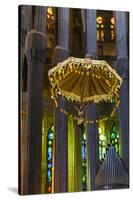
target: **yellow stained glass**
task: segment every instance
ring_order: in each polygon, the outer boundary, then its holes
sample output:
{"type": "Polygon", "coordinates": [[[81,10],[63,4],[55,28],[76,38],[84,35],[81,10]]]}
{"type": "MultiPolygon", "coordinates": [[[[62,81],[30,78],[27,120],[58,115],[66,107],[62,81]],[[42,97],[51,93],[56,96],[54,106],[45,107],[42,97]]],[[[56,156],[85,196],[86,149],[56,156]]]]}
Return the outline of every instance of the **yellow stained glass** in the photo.
{"type": "Polygon", "coordinates": [[[114,40],[115,34],[114,35],[114,30],[111,30],[111,40],[114,40]]]}
{"type": "Polygon", "coordinates": [[[48,14],[47,13],[47,18],[50,19],[50,15],[48,14]]]}
{"type": "Polygon", "coordinates": [[[115,21],[113,16],[111,19],[111,23],[114,24],[115,24],[115,21]]]}
{"type": "Polygon", "coordinates": [[[100,39],[99,34],[99,30],[97,30],[97,38],[98,42],[100,39]]]}
{"type": "Polygon", "coordinates": [[[105,31],[101,30],[101,41],[104,41],[104,32],[105,31]]]}
{"type": "Polygon", "coordinates": [[[110,28],[113,29],[114,29],[114,25],[111,25],[110,28]]]}
{"type": "Polygon", "coordinates": [[[47,10],[48,14],[53,15],[52,8],[50,7],[49,6],[47,10]]]}
{"type": "Polygon", "coordinates": [[[103,18],[100,16],[97,17],[97,22],[98,24],[102,24],[103,22],[103,18]]]}

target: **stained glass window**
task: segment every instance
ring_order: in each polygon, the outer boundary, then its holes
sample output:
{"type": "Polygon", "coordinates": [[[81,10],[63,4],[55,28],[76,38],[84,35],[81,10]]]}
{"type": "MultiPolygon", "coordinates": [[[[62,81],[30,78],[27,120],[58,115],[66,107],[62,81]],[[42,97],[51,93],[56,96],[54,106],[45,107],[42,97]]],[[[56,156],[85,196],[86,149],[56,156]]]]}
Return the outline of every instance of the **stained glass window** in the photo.
{"type": "Polygon", "coordinates": [[[115,21],[114,16],[113,18],[111,14],[109,18],[108,16],[107,18],[101,14],[102,15],[97,16],[96,22],[97,24],[97,41],[100,42],[113,42],[115,39],[115,21]]]}
{"type": "Polygon", "coordinates": [[[52,8],[50,7],[48,7],[47,10],[47,32],[49,33],[53,33],[55,28],[55,22],[52,8]]]}
{"type": "Polygon", "coordinates": [[[104,158],[106,151],[106,138],[105,131],[105,127],[102,121],[99,121],[99,159],[101,162],[104,158]]]}
{"type": "Polygon", "coordinates": [[[87,163],[86,148],[86,132],[87,128],[84,124],[83,126],[82,131],[82,190],[85,191],[86,191],[87,187],[86,189],[87,185],[87,174],[86,176],[87,172],[87,163]]]}
{"type": "Polygon", "coordinates": [[[97,41],[103,42],[104,40],[104,30],[105,32],[104,27],[104,20],[102,16],[98,16],[97,19],[97,41]]]}
{"type": "Polygon", "coordinates": [[[48,132],[47,139],[47,192],[50,193],[52,192],[52,179],[53,163],[53,148],[54,132],[54,127],[52,126],[48,132]]]}
{"type": "Polygon", "coordinates": [[[108,124],[104,124],[104,121],[103,123],[101,119],[99,122],[99,129],[98,127],[99,131],[99,160],[102,161],[104,159],[106,151],[106,148],[108,144],[112,144],[115,148],[116,151],[119,155],[120,150],[119,137],[119,130],[118,132],[119,127],[118,122],[115,118],[113,122],[109,122],[112,124],[106,123],[108,124]],[[105,129],[105,125],[106,127],[108,126],[107,130],[105,129]]]}
{"type": "Polygon", "coordinates": [[[119,154],[119,134],[117,129],[118,129],[116,125],[116,123],[114,123],[111,129],[110,136],[110,143],[114,146],[117,153],[119,154]]]}
{"type": "Polygon", "coordinates": [[[115,38],[115,30],[114,32],[115,25],[115,21],[113,16],[110,21],[111,22],[110,29],[111,29],[110,32],[110,38],[112,42],[115,38]]]}

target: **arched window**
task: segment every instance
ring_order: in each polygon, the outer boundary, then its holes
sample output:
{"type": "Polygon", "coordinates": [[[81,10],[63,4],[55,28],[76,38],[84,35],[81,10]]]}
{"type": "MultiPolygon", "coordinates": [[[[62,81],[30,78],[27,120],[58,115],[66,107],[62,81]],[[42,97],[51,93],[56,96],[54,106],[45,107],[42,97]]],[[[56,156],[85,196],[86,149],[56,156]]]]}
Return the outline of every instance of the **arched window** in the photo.
{"type": "Polygon", "coordinates": [[[48,132],[47,139],[47,192],[50,193],[52,192],[52,181],[53,177],[52,174],[53,176],[52,170],[53,172],[53,149],[54,133],[54,127],[53,124],[48,132]]]}
{"type": "Polygon", "coordinates": [[[102,42],[104,41],[105,30],[104,29],[104,20],[102,16],[98,16],[97,19],[97,41],[102,42]]]}
{"type": "Polygon", "coordinates": [[[82,190],[85,191],[86,191],[87,187],[87,175],[86,177],[87,171],[87,162],[86,147],[86,131],[87,127],[84,125],[82,129],[82,190]]]}
{"type": "Polygon", "coordinates": [[[110,143],[114,146],[117,153],[119,154],[119,136],[117,128],[116,123],[114,123],[111,129],[110,136],[110,143]]]}

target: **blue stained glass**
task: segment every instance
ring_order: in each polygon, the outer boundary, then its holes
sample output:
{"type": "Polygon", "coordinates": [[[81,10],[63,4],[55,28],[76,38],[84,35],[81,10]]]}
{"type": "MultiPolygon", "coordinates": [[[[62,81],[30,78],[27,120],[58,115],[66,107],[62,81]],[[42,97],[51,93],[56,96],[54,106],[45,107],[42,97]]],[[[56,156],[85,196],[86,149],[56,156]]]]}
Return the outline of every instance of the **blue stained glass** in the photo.
{"type": "Polygon", "coordinates": [[[53,132],[50,132],[48,135],[48,137],[51,141],[54,137],[54,136],[53,132]]]}
{"type": "Polygon", "coordinates": [[[48,160],[51,160],[52,158],[52,148],[50,147],[48,147],[48,160]]]}
{"type": "Polygon", "coordinates": [[[47,165],[47,181],[48,187],[47,189],[48,193],[51,193],[52,185],[52,164],[53,160],[52,162],[53,154],[53,146],[54,132],[54,127],[52,126],[48,133],[47,140],[47,146],[48,144],[47,149],[47,162],[48,160],[47,165]]]}
{"type": "Polygon", "coordinates": [[[51,175],[51,170],[48,170],[48,177],[52,176],[51,175]]]}
{"type": "Polygon", "coordinates": [[[48,163],[48,168],[51,168],[52,166],[52,164],[50,163],[48,163]]]}
{"type": "Polygon", "coordinates": [[[82,145],[82,159],[86,159],[86,149],[85,145],[82,145]]]}
{"type": "Polygon", "coordinates": [[[82,138],[82,190],[85,191],[86,189],[86,150],[87,152],[86,147],[86,130],[87,130],[85,126],[84,126],[82,130],[82,135],[83,133],[82,138]]]}

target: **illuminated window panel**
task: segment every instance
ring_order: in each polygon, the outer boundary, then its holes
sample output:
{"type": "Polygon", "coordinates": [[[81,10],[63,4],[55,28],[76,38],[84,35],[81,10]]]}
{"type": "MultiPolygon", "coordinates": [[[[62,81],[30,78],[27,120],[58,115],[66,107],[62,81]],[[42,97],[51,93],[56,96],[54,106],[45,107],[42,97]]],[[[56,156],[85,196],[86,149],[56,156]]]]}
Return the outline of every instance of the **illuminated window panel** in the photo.
{"type": "Polygon", "coordinates": [[[114,42],[115,40],[115,21],[114,17],[110,17],[107,22],[107,19],[103,19],[105,18],[101,16],[97,16],[96,23],[97,23],[96,27],[97,25],[97,41],[100,42],[114,42]]]}
{"type": "Polygon", "coordinates": [[[99,160],[102,161],[104,159],[106,151],[106,139],[104,127],[104,125],[100,120],[99,125],[99,129],[98,127],[99,131],[99,160]]]}
{"type": "Polygon", "coordinates": [[[47,139],[47,193],[51,193],[52,191],[52,179],[53,163],[53,149],[54,133],[54,127],[52,126],[48,132],[47,139]]]}
{"type": "Polygon", "coordinates": [[[114,25],[110,25],[110,28],[113,29],[114,29],[114,25]]]}
{"type": "Polygon", "coordinates": [[[87,128],[84,124],[82,131],[82,191],[86,191],[87,189],[87,159],[86,150],[87,152],[86,147],[86,136],[87,128]]]}
{"type": "Polygon", "coordinates": [[[47,32],[49,33],[53,33],[55,28],[55,23],[53,13],[53,11],[51,7],[48,7],[47,10],[47,32]]]}
{"type": "Polygon", "coordinates": [[[104,21],[102,17],[100,16],[98,16],[96,20],[97,22],[97,41],[102,42],[104,41],[104,26],[103,21],[104,21]]]}
{"type": "Polygon", "coordinates": [[[103,18],[100,16],[97,17],[97,22],[98,24],[102,24],[103,22],[103,18]]]}
{"type": "Polygon", "coordinates": [[[114,123],[111,130],[110,135],[110,143],[114,146],[117,153],[119,154],[119,133],[118,133],[116,124],[114,123]]]}
{"type": "Polygon", "coordinates": [[[111,40],[114,40],[115,36],[114,30],[111,30],[111,40]]]}
{"type": "Polygon", "coordinates": [[[100,41],[100,34],[98,29],[97,32],[97,41],[100,41]]]}
{"type": "Polygon", "coordinates": [[[101,30],[101,34],[100,37],[101,41],[104,41],[104,32],[105,31],[101,30]]]}
{"type": "Polygon", "coordinates": [[[110,37],[111,41],[114,41],[115,39],[115,28],[114,30],[115,26],[115,21],[113,16],[110,21],[111,22],[110,27],[111,31],[110,29],[110,37]]]}
{"type": "Polygon", "coordinates": [[[115,24],[115,20],[113,16],[111,19],[111,22],[114,26],[115,24]]]}

